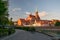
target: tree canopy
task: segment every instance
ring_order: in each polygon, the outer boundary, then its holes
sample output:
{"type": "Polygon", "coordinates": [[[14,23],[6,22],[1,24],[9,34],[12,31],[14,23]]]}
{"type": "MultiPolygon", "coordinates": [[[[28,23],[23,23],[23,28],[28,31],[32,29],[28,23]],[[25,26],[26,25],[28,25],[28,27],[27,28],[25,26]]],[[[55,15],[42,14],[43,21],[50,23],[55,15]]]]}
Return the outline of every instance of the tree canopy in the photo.
{"type": "Polygon", "coordinates": [[[8,6],[7,8],[8,4],[7,6],[8,2],[6,1],[4,1],[0,0],[0,25],[4,25],[8,23],[8,6]]]}
{"type": "Polygon", "coordinates": [[[60,26],[60,22],[58,20],[55,24],[55,26],[60,26]]]}

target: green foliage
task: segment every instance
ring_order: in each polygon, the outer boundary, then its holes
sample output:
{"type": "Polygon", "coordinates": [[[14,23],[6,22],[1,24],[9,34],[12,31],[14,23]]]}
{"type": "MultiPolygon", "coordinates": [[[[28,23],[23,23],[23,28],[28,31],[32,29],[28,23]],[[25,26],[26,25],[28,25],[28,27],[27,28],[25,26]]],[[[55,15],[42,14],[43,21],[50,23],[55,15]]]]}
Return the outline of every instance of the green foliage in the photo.
{"type": "Polygon", "coordinates": [[[60,31],[55,32],[60,35],[60,31]]]}
{"type": "Polygon", "coordinates": [[[7,9],[8,11],[7,2],[8,1],[4,1],[0,0],[0,25],[4,25],[8,24],[8,14],[9,16],[7,9]]]}
{"type": "Polygon", "coordinates": [[[33,27],[16,27],[16,29],[20,29],[28,31],[35,31],[35,28],[33,27]]]}
{"type": "Polygon", "coordinates": [[[13,25],[15,24],[11,21],[9,21],[9,25],[13,25]]]}
{"type": "Polygon", "coordinates": [[[3,18],[4,19],[0,18],[0,23],[1,25],[5,25],[8,24],[8,20],[9,21],[7,17],[3,17],[3,18]]]}
{"type": "Polygon", "coordinates": [[[12,19],[11,17],[8,23],[10,25],[14,25],[14,21],[13,23],[12,19]]]}
{"type": "Polygon", "coordinates": [[[6,5],[5,4],[7,3],[1,0],[0,1],[0,16],[6,15],[8,13],[5,13],[7,10],[8,9],[6,5]]]}
{"type": "Polygon", "coordinates": [[[14,33],[15,31],[15,29],[13,28],[0,28],[0,37],[7,36],[14,33]]]}
{"type": "Polygon", "coordinates": [[[55,24],[55,26],[60,26],[60,22],[58,20],[55,24]]]}

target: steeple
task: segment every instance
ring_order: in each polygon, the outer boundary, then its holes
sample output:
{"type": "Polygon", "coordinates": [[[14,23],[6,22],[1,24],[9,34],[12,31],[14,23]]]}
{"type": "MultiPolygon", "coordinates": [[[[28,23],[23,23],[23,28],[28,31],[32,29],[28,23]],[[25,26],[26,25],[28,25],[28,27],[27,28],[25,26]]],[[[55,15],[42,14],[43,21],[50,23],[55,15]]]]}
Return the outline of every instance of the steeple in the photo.
{"type": "Polygon", "coordinates": [[[38,10],[37,7],[35,12],[37,13],[34,14],[38,14],[38,10]]]}
{"type": "Polygon", "coordinates": [[[40,20],[39,13],[38,15],[38,11],[37,8],[35,14],[36,20],[40,20]]]}

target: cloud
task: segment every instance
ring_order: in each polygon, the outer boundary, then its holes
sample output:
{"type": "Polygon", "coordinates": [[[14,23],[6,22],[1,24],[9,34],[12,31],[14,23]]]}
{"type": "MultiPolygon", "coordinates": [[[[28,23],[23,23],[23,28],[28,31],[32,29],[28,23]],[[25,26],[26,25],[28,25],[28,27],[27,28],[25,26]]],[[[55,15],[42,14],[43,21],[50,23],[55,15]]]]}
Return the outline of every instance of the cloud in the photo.
{"type": "MultiPolygon", "coordinates": [[[[38,13],[40,17],[45,17],[47,14],[47,12],[43,11],[38,13]]],[[[27,15],[31,14],[30,12],[26,12],[26,16],[27,15]]],[[[34,13],[32,14],[34,15],[36,14],[34,13]]]]}
{"type": "Polygon", "coordinates": [[[16,11],[20,11],[22,9],[20,8],[15,8],[11,11],[15,12],[16,11]]]}
{"type": "Polygon", "coordinates": [[[38,16],[43,17],[47,15],[47,12],[43,11],[38,14],[40,15],[38,16]]]}
{"type": "Polygon", "coordinates": [[[26,12],[27,15],[32,14],[30,12],[26,12]]]}

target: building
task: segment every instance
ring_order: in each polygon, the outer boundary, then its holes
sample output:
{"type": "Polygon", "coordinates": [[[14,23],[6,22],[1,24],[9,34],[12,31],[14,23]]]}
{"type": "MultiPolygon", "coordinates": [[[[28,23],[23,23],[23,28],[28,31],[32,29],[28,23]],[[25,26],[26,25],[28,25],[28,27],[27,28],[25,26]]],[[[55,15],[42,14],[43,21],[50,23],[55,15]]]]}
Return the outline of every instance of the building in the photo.
{"type": "Polygon", "coordinates": [[[35,15],[29,14],[27,18],[23,19],[22,18],[18,19],[17,24],[19,26],[28,26],[26,25],[33,26],[52,26],[52,21],[50,20],[41,20],[38,14],[38,10],[37,12],[36,10],[35,15]]]}

